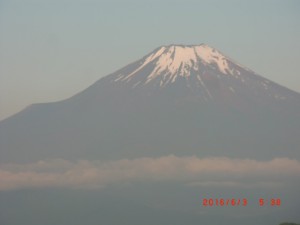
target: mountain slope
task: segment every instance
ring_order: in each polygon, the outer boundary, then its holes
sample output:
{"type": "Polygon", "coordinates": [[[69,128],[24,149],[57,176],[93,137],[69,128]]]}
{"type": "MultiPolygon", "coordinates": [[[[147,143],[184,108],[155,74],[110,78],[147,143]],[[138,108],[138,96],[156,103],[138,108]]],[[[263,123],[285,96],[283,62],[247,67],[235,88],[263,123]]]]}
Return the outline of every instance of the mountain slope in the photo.
{"type": "Polygon", "coordinates": [[[172,45],[158,48],[141,59],[101,79],[85,90],[66,100],[59,102],[32,105],[20,113],[6,120],[0,122],[0,142],[1,152],[0,162],[26,162],[49,158],[82,159],[114,159],[150,156],[156,157],[168,154],[208,156],[220,156],[263,158],[278,156],[284,156],[300,158],[299,148],[300,124],[300,94],[292,91],[260,76],[230,59],[217,50],[203,44],[195,46],[172,45]]]}

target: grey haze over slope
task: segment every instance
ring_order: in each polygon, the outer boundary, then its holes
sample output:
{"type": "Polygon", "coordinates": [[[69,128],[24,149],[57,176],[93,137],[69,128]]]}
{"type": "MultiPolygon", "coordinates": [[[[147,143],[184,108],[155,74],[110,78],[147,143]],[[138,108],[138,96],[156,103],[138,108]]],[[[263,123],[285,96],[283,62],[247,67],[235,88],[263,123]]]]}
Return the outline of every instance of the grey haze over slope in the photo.
{"type": "Polygon", "coordinates": [[[0,162],[29,162],[42,159],[63,158],[68,160],[85,159],[114,159],[144,157],[144,156],[157,157],[172,154],[180,156],[188,155],[205,156],[219,156],[260,158],[280,157],[284,156],[300,158],[300,94],[290,90],[258,75],[251,70],[240,65],[214,48],[203,44],[193,46],[173,45],[159,47],[141,59],[101,79],[85,90],[66,100],[52,103],[37,104],[30,106],[23,111],[5,120],[0,122],[0,162]]]}

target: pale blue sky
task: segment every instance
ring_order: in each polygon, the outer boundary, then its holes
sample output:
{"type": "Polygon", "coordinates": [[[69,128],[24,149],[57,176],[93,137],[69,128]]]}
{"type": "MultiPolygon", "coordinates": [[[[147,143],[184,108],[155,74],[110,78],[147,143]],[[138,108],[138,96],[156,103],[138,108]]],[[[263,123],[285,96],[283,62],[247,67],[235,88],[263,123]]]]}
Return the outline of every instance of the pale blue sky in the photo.
{"type": "Polygon", "coordinates": [[[100,78],[140,58],[160,45],[177,44],[196,44],[205,43],[211,45],[242,64],[252,69],[265,77],[292,89],[300,92],[300,0],[258,0],[248,1],[244,0],[194,1],[189,0],[175,1],[159,0],[151,1],[135,1],[49,0],[0,0],[0,120],[33,103],[55,101],[69,97],[87,87],[100,78]]]}

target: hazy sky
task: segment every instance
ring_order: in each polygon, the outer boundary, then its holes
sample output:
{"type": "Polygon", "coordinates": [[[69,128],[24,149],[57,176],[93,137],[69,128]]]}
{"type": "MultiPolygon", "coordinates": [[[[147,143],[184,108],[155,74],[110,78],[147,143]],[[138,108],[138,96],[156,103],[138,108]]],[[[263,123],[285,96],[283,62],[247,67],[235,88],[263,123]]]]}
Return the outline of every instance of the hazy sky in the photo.
{"type": "Polygon", "coordinates": [[[300,70],[299,66],[300,52],[300,1],[296,0],[274,1],[260,0],[244,1],[240,0],[230,1],[169,1],[165,0],[145,1],[141,0],[137,1],[47,0],[0,0],[0,120],[15,113],[30,104],[35,103],[61,100],[71,96],[87,87],[100,78],[140,58],[154,49],[161,45],[176,44],[196,44],[205,43],[216,48],[237,61],[269,79],[300,92],[300,70]]]}

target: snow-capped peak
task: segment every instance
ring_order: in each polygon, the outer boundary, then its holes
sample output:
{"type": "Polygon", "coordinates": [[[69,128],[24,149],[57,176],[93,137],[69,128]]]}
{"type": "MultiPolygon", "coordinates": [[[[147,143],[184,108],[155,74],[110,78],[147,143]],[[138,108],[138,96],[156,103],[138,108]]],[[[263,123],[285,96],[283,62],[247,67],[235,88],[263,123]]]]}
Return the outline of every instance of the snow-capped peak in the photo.
{"type": "Polygon", "coordinates": [[[143,83],[147,84],[148,83],[161,75],[161,86],[171,82],[172,84],[178,76],[185,77],[189,77],[192,71],[198,73],[201,67],[208,66],[216,70],[220,73],[226,75],[231,75],[237,77],[240,73],[237,69],[231,66],[233,62],[227,57],[217,50],[204,44],[199,45],[175,45],[163,46],[157,49],[145,57],[141,61],[140,66],[133,71],[129,74],[124,75],[120,75],[115,81],[119,80],[129,82],[134,76],[138,72],[144,69],[148,65],[154,65],[151,70],[146,76],[146,78],[143,83]]]}

